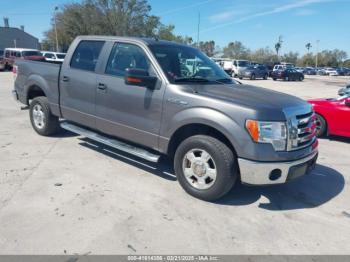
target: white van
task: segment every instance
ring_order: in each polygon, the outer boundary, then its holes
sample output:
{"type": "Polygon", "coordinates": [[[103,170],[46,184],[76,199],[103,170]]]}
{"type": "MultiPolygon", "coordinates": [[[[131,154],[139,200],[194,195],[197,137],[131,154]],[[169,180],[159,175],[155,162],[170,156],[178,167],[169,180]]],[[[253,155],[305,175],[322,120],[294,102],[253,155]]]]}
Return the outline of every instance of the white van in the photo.
{"type": "Polygon", "coordinates": [[[229,61],[225,61],[223,66],[224,70],[232,76],[235,77],[237,77],[240,73],[241,72],[251,65],[251,62],[247,60],[233,60],[229,61]]]}
{"type": "Polygon", "coordinates": [[[66,55],[65,53],[61,53],[48,51],[41,51],[42,55],[44,56],[46,61],[54,62],[58,62],[62,63],[63,62],[66,55]]]}

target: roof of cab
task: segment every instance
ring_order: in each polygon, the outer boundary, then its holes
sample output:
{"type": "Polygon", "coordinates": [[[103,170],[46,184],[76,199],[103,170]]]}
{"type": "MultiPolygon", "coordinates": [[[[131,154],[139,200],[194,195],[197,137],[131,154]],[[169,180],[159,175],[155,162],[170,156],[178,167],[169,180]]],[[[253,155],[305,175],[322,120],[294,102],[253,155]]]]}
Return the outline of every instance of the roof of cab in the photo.
{"type": "Polygon", "coordinates": [[[109,36],[89,35],[81,35],[83,36],[79,36],[75,39],[84,40],[95,40],[114,41],[123,41],[121,40],[128,41],[134,41],[146,44],[147,45],[156,45],[161,44],[159,45],[183,46],[187,46],[187,45],[170,41],[163,40],[159,40],[155,38],[132,37],[109,36]]]}

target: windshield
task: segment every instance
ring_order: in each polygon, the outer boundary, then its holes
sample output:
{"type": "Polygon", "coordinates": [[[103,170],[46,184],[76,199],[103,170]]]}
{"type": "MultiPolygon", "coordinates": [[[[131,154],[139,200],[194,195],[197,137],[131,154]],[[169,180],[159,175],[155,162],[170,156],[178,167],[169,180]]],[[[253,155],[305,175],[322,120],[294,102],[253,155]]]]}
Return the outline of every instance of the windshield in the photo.
{"type": "Polygon", "coordinates": [[[23,57],[30,56],[42,56],[40,52],[38,51],[23,51],[22,54],[23,57]]]}
{"type": "Polygon", "coordinates": [[[150,48],[166,75],[170,83],[185,81],[188,82],[196,82],[199,80],[203,80],[200,82],[214,83],[216,82],[233,83],[232,79],[213,61],[198,50],[194,48],[186,46],[156,45],[151,45],[150,48]]]}
{"type": "Polygon", "coordinates": [[[57,58],[60,59],[64,59],[66,55],[64,54],[56,54],[57,58]]]}
{"type": "Polygon", "coordinates": [[[249,61],[238,61],[238,66],[242,67],[246,67],[250,65],[249,61]]]}

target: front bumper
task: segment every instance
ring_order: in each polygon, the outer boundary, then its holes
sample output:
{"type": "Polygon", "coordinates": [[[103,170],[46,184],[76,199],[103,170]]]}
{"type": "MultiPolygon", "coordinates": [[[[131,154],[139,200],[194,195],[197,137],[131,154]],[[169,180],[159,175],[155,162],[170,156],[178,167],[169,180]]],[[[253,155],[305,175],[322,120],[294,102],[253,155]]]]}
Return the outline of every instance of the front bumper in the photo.
{"type": "Polygon", "coordinates": [[[312,154],[304,158],[298,160],[286,162],[258,162],[244,159],[240,158],[238,160],[241,176],[241,180],[243,184],[260,185],[279,184],[284,183],[291,180],[304,175],[310,172],[315,166],[318,155],[318,151],[314,151],[312,154]]]}

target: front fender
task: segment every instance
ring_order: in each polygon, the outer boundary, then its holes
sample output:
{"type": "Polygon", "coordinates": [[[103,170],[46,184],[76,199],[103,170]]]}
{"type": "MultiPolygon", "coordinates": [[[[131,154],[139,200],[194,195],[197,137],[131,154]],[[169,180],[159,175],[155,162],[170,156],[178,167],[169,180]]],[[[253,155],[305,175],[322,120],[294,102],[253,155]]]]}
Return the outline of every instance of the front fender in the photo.
{"type": "MultiPolygon", "coordinates": [[[[242,124],[238,123],[233,119],[225,114],[216,110],[209,108],[202,107],[198,108],[189,108],[181,111],[175,114],[171,119],[166,120],[167,125],[162,128],[163,132],[162,133],[169,143],[170,139],[177,130],[182,127],[191,124],[201,124],[209,126],[217,130],[223,134],[231,143],[237,152],[241,150],[244,146],[246,139],[250,139],[250,138],[243,128],[242,124]]],[[[167,151],[168,144],[165,144],[163,150],[167,151]]]]}

